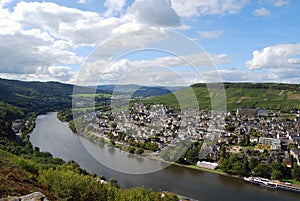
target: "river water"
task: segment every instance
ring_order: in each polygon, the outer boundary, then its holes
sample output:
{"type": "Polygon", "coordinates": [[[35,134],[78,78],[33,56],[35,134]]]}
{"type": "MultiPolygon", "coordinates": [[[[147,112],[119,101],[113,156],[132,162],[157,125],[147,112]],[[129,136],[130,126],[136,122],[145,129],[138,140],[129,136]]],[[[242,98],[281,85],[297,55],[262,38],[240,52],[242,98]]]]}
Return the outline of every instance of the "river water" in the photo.
{"type": "Polygon", "coordinates": [[[222,200],[239,201],[241,200],[246,201],[300,201],[300,194],[296,193],[278,190],[272,190],[246,183],[240,179],[210,173],[197,170],[189,169],[174,165],[169,166],[159,171],[145,174],[132,174],[120,172],[107,167],[111,167],[109,161],[114,161],[115,167],[131,164],[135,167],[139,165],[138,167],[143,168],[147,171],[147,168],[156,168],[162,163],[154,160],[135,158],[128,154],[115,149],[110,148],[106,146],[98,146],[82,137],[72,133],[67,124],[59,121],[56,116],[56,113],[52,112],[45,115],[38,116],[36,122],[36,126],[30,136],[30,140],[33,145],[38,147],[43,151],[47,151],[53,154],[54,157],[59,157],[66,161],[73,160],[77,162],[80,166],[90,172],[94,172],[100,175],[104,175],[107,179],[112,178],[116,179],[121,186],[126,188],[137,186],[142,186],[156,190],[163,190],[170,191],[202,201],[218,201],[222,200]],[[103,153],[100,158],[101,163],[89,154],[86,148],[91,152],[103,153]]]}

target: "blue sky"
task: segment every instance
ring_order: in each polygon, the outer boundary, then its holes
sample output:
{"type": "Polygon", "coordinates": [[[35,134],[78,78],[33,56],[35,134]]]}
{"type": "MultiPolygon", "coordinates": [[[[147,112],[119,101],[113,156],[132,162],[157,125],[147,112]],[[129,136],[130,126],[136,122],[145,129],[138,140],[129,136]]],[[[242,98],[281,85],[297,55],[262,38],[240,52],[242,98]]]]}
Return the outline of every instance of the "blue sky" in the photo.
{"type": "Polygon", "coordinates": [[[300,1],[296,0],[144,0],[111,0],[99,1],[93,0],[31,1],[0,0],[0,77],[10,79],[47,81],[52,80],[69,83],[94,84],[123,83],[130,83],[156,85],[186,85],[198,82],[208,82],[214,79],[216,71],[222,81],[231,82],[273,82],[300,83],[300,28],[299,24],[300,16],[300,1]],[[148,51],[149,47],[159,48],[180,49],[180,55],[174,55],[159,51],[148,51]],[[176,44],[176,40],[167,39],[172,36],[176,38],[177,34],[186,39],[186,47],[183,42],[176,44]],[[186,63],[179,61],[178,56],[182,56],[196,65],[193,68],[186,63]],[[131,50],[130,54],[126,54],[116,60],[119,51],[125,54],[127,50],[131,50]],[[190,49],[193,43],[197,44],[199,48],[190,49]],[[101,47],[108,51],[104,57],[101,47]],[[203,65],[212,66],[203,70],[203,65]],[[142,31],[149,29],[153,31],[142,31]],[[141,51],[131,51],[137,49],[141,51]]]}

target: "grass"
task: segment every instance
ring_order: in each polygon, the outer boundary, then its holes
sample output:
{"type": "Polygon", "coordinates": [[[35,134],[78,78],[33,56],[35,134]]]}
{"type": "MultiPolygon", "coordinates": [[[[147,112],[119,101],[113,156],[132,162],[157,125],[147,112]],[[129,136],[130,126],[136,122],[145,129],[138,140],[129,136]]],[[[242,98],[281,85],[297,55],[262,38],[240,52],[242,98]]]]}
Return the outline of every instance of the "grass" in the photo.
{"type": "Polygon", "coordinates": [[[293,184],[298,185],[300,186],[300,181],[299,181],[292,179],[285,179],[280,181],[284,182],[288,182],[293,184]]]}

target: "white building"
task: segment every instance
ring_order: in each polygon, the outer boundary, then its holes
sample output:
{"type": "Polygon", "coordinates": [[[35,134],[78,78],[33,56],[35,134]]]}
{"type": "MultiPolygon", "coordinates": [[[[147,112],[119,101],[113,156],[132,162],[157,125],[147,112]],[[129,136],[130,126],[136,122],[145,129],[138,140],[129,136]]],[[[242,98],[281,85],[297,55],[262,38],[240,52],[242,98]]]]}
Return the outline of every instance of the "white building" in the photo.
{"type": "Polygon", "coordinates": [[[205,161],[198,161],[197,164],[197,166],[205,168],[214,170],[214,169],[218,168],[218,164],[217,163],[213,163],[205,161]]]}
{"type": "Polygon", "coordinates": [[[260,137],[259,140],[259,144],[270,145],[271,145],[272,149],[275,150],[280,149],[281,147],[281,143],[280,139],[272,138],[260,137]]]}

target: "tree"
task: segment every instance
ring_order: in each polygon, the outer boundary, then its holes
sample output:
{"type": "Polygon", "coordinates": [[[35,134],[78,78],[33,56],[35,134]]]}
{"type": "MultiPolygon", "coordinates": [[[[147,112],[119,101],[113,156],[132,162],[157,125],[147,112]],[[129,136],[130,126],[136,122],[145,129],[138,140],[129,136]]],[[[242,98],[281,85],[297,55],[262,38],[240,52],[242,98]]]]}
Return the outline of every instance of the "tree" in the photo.
{"type": "Polygon", "coordinates": [[[227,158],[221,158],[218,162],[219,167],[222,171],[229,172],[230,171],[229,162],[227,158]]]}
{"type": "Polygon", "coordinates": [[[254,158],[250,158],[250,161],[248,167],[252,170],[257,166],[259,162],[258,161],[258,160],[254,158]]]}
{"type": "Polygon", "coordinates": [[[240,146],[249,146],[250,144],[250,136],[248,135],[244,135],[240,143],[240,146]]]}
{"type": "Polygon", "coordinates": [[[282,172],[278,170],[272,170],[271,175],[271,179],[273,180],[277,180],[282,178],[283,176],[282,172]]]}
{"type": "Polygon", "coordinates": [[[242,162],[239,161],[235,162],[232,166],[232,173],[237,175],[246,176],[248,175],[246,174],[248,174],[244,164],[242,162]]]}
{"type": "Polygon", "coordinates": [[[140,148],[139,148],[135,150],[135,154],[139,154],[140,155],[144,153],[144,149],[140,148]]]}
{"type": "Polygon", "coordinates": [[[300,166],[296,166],[293,170],[292,175],[295,180],[300,181],[300,166]]]}
{"type": "Polygon", "coordinates": [[[199,160],[198,153],[199,155],[199,150],[195,149],[189,149],[187,152],[185,157],[187,162],[193,164],[194,164],[199,160]]]}
{"type": "Polygon", "coordinates": [[[136,149],[134,148],[136,147],[129,146],[127,149],[128,152],[134,154],[136,149]]]}
{"type": "Polygon", "coordinates": [[[114,122],[109,125],[114,129],[117,127],[117,123],[114,122]]]}
{"type": "Polygon", "coordinates": [[[275,180],[277,179],[281,179],[284,177],[282,176],[287,176],[289,175],[288,172],[287,172],[285,167],[282,163],[278,162],[273,162],[270,167],[271,167],[271,178],[275,180]]]}
{"type": "Polygon", "coordinates": [[[113,145],[115,145],[115,141],[112,139],[111,138],[110,143],[113,145]]]}
{"type": "Polygon", "coordinates": [[[253,172],[254,171],[255,176],[266,178],[270,178],[271,176],[270,171],[271,173],[271,168],[265,164],[264,163],[260,163],[254,168],[253,172]]]}
{"type": "Polygon", "coordinates": [[[227,155],[226,148],[224,143],[222,143],[220,151],[220,157],[223,158],[227,158],[228,156],[227,155]]]}
{"type": "Polygon", "coordinates": [[[225,126],[227,131],[232,132],[234,132],[236,128],[236,126],[234,125],[227,125],[225,126]]]}
{"type": "Polygon", "coordinates": [[[119,184],[118,184],[117,180],[113,179],[110,179],[109,182],[110,185],[116,187],[116,188],[120,188],[119,184]]]}

